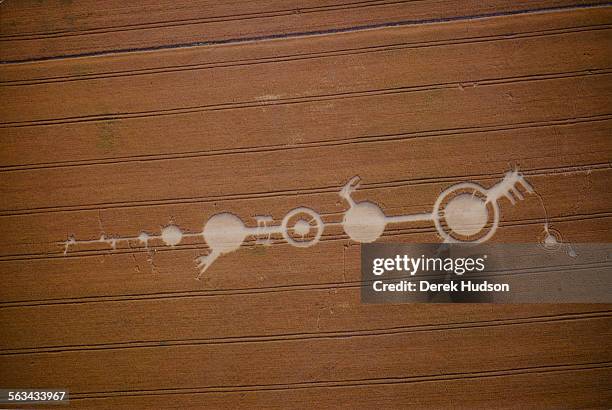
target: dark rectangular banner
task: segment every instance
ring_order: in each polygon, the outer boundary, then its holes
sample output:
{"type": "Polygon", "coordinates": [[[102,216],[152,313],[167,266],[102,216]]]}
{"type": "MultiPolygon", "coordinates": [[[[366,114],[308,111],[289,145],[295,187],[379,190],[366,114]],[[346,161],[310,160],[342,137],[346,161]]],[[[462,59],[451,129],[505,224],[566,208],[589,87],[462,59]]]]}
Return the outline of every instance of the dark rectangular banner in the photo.
{"type": "Polygon", "coordinates": [[[363,303],[612,303],[612,244],[602,243],[580,244],[559,244],[553,248],[538,244],[417,244],[373,243],[361,245],[361,269],[362,273],[361,298],[363,303]]]}

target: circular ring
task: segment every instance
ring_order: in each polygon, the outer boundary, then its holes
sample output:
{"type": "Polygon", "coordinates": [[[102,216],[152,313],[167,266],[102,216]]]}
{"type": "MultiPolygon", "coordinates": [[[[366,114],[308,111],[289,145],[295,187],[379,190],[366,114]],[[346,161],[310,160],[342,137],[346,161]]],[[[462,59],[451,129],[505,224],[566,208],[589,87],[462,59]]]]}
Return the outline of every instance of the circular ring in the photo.
{"type": "MultiPolygon", "coordinates": [[[[287,243],[297,247],[309,247],[315,245],[319,240],[323,232],[323,222],[318,213],[309,208],[304,207],[300,207],[292,210],[286,214],[282,221],[282,234],[287,243]],[[301,213],[308,215],[310,220],[306,221],[310,227],[315,228],[314,238],[304,241],[297,241],[288,233],[289,229],[288,224],[292,218],[301,213]],[[310,225],[313,220],[315,225],[310,225]]],[[[304,218],[300,219],[304,221],[304,218]]]]}
{"type": "Polygon", "coordinates": [[[490,239],[495,232],[499,224],[500,214],[499,207],[496,201],[489,202],[493,209],[493,223],[486,234],[474,240],[463,240],[455,238],[445,231],[440,220],[440,209],[446,198],[454,192],[462,190],[471,190],[479,193],[486,198],[487,194],[487,190],[481,186],[477,184],[469,182],[464,182],[452,186],[448,188],[439,195],[435,203],[432,215],[436,229],[445,242],[450,243],[481,243],[490,239]]]}

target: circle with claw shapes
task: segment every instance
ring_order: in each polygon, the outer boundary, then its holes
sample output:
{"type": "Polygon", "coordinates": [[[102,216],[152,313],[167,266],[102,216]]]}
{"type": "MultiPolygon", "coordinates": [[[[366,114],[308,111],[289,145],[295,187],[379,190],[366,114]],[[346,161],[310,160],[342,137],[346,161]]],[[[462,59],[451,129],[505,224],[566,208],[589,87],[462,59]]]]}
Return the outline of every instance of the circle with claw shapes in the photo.
{"type": "Polygon", "coordinates": [[[228,253],[237,250],[241,245],[247,236],[247,232],[243,222],[240,218],[230,213],[221,213],[213,216],[208,220],[203,230],[203,235],[205,240],[211,251],[221,254],[228,253]]]}
{"type": "Polygon", "coordinates": [[[314,211],[305,207],[301,207],[292,210],[283,218],[282,225],[282,234],[287,243],[297,247],[309,247],[318,243],[323,232],[323,222],[320,216],[314,211]]]}
{"type": "Polygon", "coordinates": [[[446,242],[455,243],[459,242],[468,243],[481,243],[490,239],[497,229],[499,222],[499,207],[496,201],[487,202],[487,191],[478,184],[466,182],[451,186],[440,194],[434,206],[433,215],[434,223],[439,234],[446,242]],[[443,219],[447,229],[441,224],[443,219]]]}

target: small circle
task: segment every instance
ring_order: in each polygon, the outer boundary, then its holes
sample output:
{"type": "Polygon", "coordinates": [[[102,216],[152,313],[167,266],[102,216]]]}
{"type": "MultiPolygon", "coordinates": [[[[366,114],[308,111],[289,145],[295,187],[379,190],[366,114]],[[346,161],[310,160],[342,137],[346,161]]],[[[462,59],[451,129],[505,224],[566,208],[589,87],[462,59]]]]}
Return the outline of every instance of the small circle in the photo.
{"type": "Polygon", "coordinates": [[[556,238],[552,235],[548,234],[550,235],[547,235],[544,241],[544,244],[548,246],[554,246],[558,244],[558,242],[556,238]]]}
{"type": "Polygon", "coordinates": [[[293,231],[298,235],[304,236],[308,234],[311,228],[310,224],[306,221],[302,219],[299,219],[295,224],[293,228],[293,231]]]}
{"type": "Polygon", "coordinates": [[[460,235],[469,237],[478,233],[485,227],[488,219],[488,212],[486,203],[480,198],[470,194],[465,193],[456,196],[447,204],[444,210],[444,218],[450,229],[454,232],[460,235]]]}
{"type": "Polygon", "coordinates": [[[304,207],[298,207],[287,213],[281,222],[283,238],[290,244],[297,247],[309,247],[315,245],[320,240],[324,228],[324,224],[319,214],[311,209],[304,207]],[[312,229],[312,237],[304,239],[305,234],[310,234],[312,229]],[[293,237],[296,234],[303,237],[299,240],[293,237]],[[296,216],[299,216],[294,224],[290,225],[296,216]]]}
{"type": "Polygon", "coordinates": [[[546,250],[550,251],[554,251],[559,250],[563,242],[561,235],[557,230],[553,229],[545,228],[543,232],[541,233],[540,238],[540,243],[542,247],[546,250]]]}
{"type": "Polygon", "coordinates": [[[183,234],[179,227],[175,225],[168,225],[162,229],[161,237],[165,244],[170,246],[174,246],[181,242],[183,234]]]}
{"type": "Polygon", "coordinates": [[[386,224],[386,218],[380,207],[373,203],[368,201],[358,203],[349,209],[345,214],[343,220],[343,227],[348,236],[356,242],[367,243],[373,242],[381,236],[384,231],[386,224]]]}
{"type": "Polygon", "coordinates": [[[228,253],[238,249],[246,238],[247,234],[243,221],[238,217],[230,213],[221,213],[213,216],[208,220],[204,228],[203,233],[204,238],[209,247],[213,250],[220,253],[228,253]]]}

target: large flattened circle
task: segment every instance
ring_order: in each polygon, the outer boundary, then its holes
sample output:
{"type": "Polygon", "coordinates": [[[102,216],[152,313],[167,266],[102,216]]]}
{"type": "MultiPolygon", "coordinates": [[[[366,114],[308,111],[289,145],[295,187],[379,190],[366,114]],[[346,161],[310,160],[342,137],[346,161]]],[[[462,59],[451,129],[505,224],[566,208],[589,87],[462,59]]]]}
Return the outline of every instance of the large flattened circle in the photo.
{"type": "Polygon", "coordinates": [[[204,238],[208,246],[213,250],[220,253],[228,253],[238,249],[246,238],[247,234],[244,224],[240,218],[230,213],[221,213],[213,216],[208,220],[204,228],[203,233],[204,238]]]}

